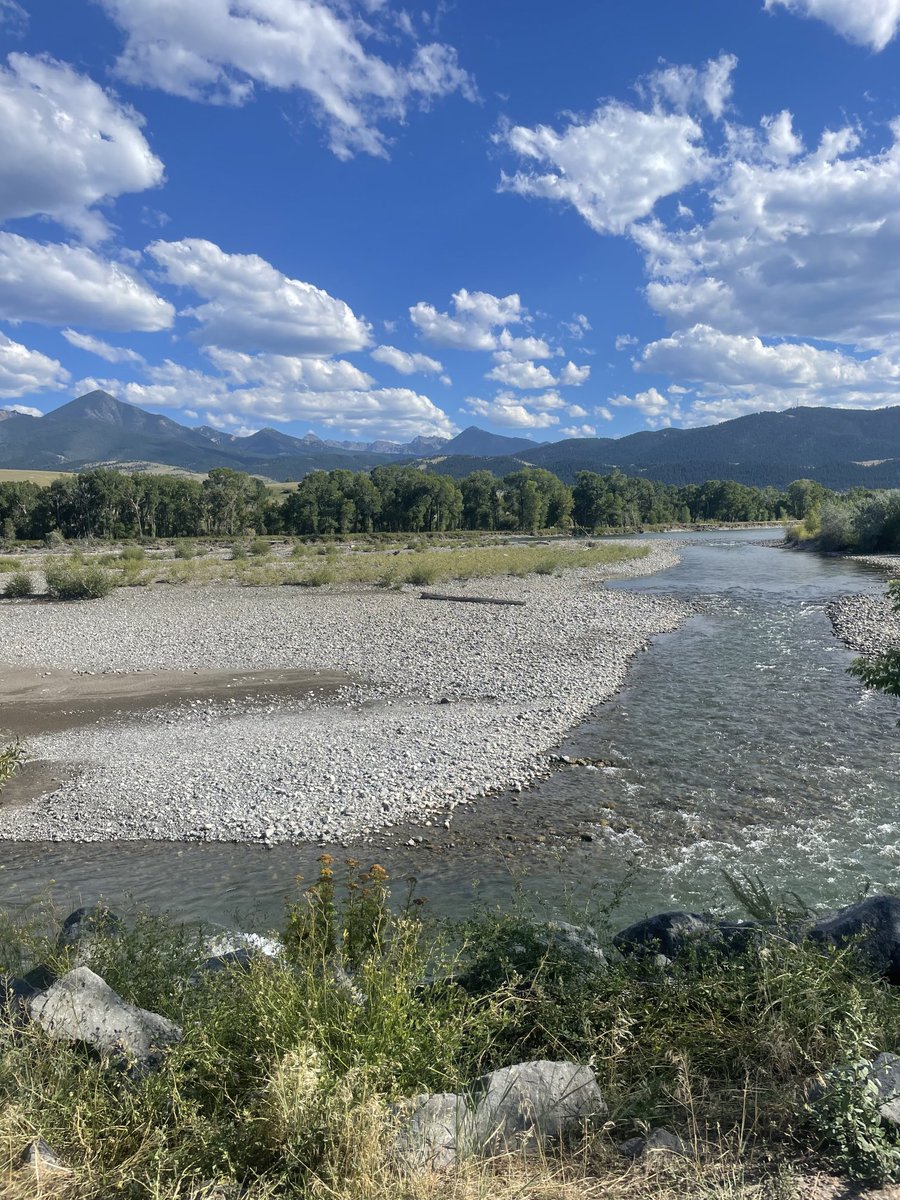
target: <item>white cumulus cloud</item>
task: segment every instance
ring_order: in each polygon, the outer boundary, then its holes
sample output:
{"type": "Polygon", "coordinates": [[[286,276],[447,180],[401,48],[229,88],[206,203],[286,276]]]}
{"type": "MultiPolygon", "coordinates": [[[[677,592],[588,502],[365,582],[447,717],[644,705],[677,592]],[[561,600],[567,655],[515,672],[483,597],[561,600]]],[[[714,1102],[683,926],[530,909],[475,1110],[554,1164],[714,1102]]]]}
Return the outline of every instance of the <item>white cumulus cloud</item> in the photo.
{"type": "Polygon", "coordinates": [[[771,10],[781,7],[805,17],[816,18],[826,23],[849,41],[868,46],[877,51],[883,50],[895,37],[900,26],[900,0],[764,0],[766,9],[771,10]]]}
{"type": "Polygon", "coordinates": [[[578,426],[573,426],[563,427],[560,432],[564,438],[591,438],[596,437],[597,433],[596,427],[588,424],[583,424],[578,426]]]}
{"type": "Polygon", "coordinates": [[[100,339],[69,328],[65,328],[60,331],[64,339],[77,348],[92,353],[105,360],[112,363],[121,363],[130,362],[140,364],[145,361],[142,355],[129,348],[114,346],[100,339]]]}
{"type": "Polygon", "coordinates": [[[493,355],[495,366],[487,373],[486,378],[520,390],[538,389],[559,386],[580,386],[590,377],[590,366],[580,367],[571,362],[567,363],[556,377],[547,366],[529,361],[520,361],[508,350],[497,350],[493,355]]]}
{"type": "Polygon", "coordinates": [[[436,374],[441,375],[444,370],[443,365],[437,360],[421,353],[410,353],[388,345],[381,345],[371,351],[371,358],[375,361],[391,367],[399,373],[405,375],[411,375],[417,373],[436,374]]]}
{"type": "Polygon", "coordinates": [[[309,391],[367,390],[375,384],[373,378],[348,361],[317,358],[303,358],[272,354],[253,355],[213,346],[206,349],[207,358],[234,383],[244,385],[259,383],[309,391]]]}
{"type": "Polygon", "coordinates": [[[527,316],[519,295],[514,293],[501,298],[486,292],[471,292],[464,288],[452,295],[452,313],[438,311],[434,305],[421,301],[409,309],[412,322],[423,336],[434,343],[462,350],[489,351],[497,349],[500,343],[500,336],[495,331],[501,326],[521,323],[527,316]]]}
{"type": "Polygon", "coordinates": [[[615,406],[633,408],[643,415],[646,424],[651,428],[664,428],[681,421],[683,414],[679,401],[663,395],[653,386],[645,391],[629,396],[622,394],[610,398],[610,403],[615,406]]]}
{"type": "Polygon", "coordinates": [[[639,85],[639,90],[651,97],[656,108],[668,106],[680,112],[705,111],[716,119],[721,118],[733,92],[732,75],[737,65],[737,58],[730,54],[723,54],[698,69],[690,65],[669,65],[655,72],[639,85]]]}
{"type": "Polygon", "coordinates": [[[169,283],[193,290],[205,302],[184,311],[200,324],[194,336],[203,343],[252,352],[261,351],[303,357],[328,356],[367,348],[371,342],[370,326],[354,314],[350,307],[312,284],[287,277],[260,256],[226,253],[217,245],[204,239],[185,239],[177,242],[155,241],[146,250],[160,264],[169,283]]]}
{"type": "Polygon", "coordinates": [[[705,148],[703,127],[692,112],[698,105],[708,114],[719,117],[729,96],[736,59],[725,54],[699,71],[690,67],[668,67],[643,83],[652,100],[649,112],[615,100],[605,102],[588,118],[573,117],[561,131],[544,124],[535,127],[513,126],[501,132],[496,139],[530,165],[524,169],[501,177],[500,189],[572,205],[597,232],[624,233],[632,223],[648,216],[659,201],[711,176],[715,164],[705,148]]]}
{"type": "Polygon", "coordinates": [[[81,391],[99,387],[136,406],[201,413],[207,423],[236,430],[269,424],[303,421],[352,437],[408,440],[420,434],[453,435],[457,430],[452,420],[427,397],[407,388],[370,388],[371,379],[347,363],[329,363],[318,360],[294,360],[275,355],[250,356],[212,348],[206,352],[222,373],[214,374],[168,360],[164,364],[144,367],[144,381],[88,378],[79,383],[81,391]]]}
{"type": "Polygon", "coordinates": [[[677,328],[703,322],[731,332],[818,339],[851,344],[879,345],[895,338],[900,324],[900,213],[896,204],[900,186],[900,122],[892,128],[890,144],[874,153],[861,151],[859,133],[850,127],[824,133],[817,147],[789,160],[773,161],[757,143],[758,155],[740,153],[710,192],[712,217],[686,230],[671,230],[657,220],[633,227],[632,232],[644,252],[651,281],[646,292],[652,307],[677,328]]]}
{"type": "Polygon", "coordinates": [[[87,247],[53,243],[40,243],[9,232],[0,231],[0,318],[54,325],[80,325],[112,331],[157,331],[169,328],[173,324],[174,308],[170,303],[158,296],[136,272],[121,263],[106,259],[87,247]]]}
{"type": "Polygon", "coordinates": [[[108,231],[106,219],[92,206],[125,193],[140,192],[163,182],[164,165],[151,150],[141,130],[142,118],[72,67],[49,58],[10,53],[7,67],[0,68],[0,221],[39,214],[50,216],[90,240],[100,240],[108,231]]]}
{"type": "Polygon", "coordinates": [[[897,403],[900,398],[900,360],[887,354],[877,354],[858,357],[838,349],[825,349],[805,343],[768,344],[758,337],[728,334],[707,326],[699,325],[647,345],[636,365],[638,369],[689,380],[695,384],[698,392],[689,408],[684,410],[680,398],[686,391],[678,384],[667,390],[681,409],[683,424],[696,424],[733,417],[754,411],[783,409],[793,405],[871,408],[897,403]]]}
{"type": "Polygon", "coordinates": [[[465,408],[474,415],[480,417],[497,426],[521,429],[540,429],[551,428],[559,424],[560,417],[550,411],[537,411],[521,402],[517,397],[507,394],[500,394],[493,401],[475,397],[468,397],[465,401],[465,408]]]}
{"type": "Polygon", "coordinates": [[[360,152],[384,156],[387,142],[379,126],[383,120],[403,121],[413,106],[425,107],[435,99],[458,92],[474,100],[474,83],[460,66],[454,48],[438,43],[416,46],[406,64],[394,65],[366,48],[365,40],[388,42],[389,30],[380,27],[379,12],[373,9],[368,22],[357,20],[341,7],[311,0],[244,0],[239,6],[228,0],[208,0],[186,4],[178,0],[100,0],[110,17],[126,34],[125,47],[116,65],[118,74],[132,83],[148,85],[185,98],[213,103],[244,104],[258,87],[306,94],[326,129],[332,150],[343,159],[360,152]]]}
{"type": "Polygon", "coordinates": [[[32,406],[17,404],[3,405],[1,411],[39,418],[44,415],[42,411],[32,406]]]}
{"type": "MultiPolygon", "coordinates": [[[[0,398],[16,398],[40,391],[56,390],[65,386],[69,379],[69,375],[59,362],[37,351],[30,349],[0,333],[0,398]]],[[[12,411],[33,413],[26,406],[5,406],[12,411]]]]}

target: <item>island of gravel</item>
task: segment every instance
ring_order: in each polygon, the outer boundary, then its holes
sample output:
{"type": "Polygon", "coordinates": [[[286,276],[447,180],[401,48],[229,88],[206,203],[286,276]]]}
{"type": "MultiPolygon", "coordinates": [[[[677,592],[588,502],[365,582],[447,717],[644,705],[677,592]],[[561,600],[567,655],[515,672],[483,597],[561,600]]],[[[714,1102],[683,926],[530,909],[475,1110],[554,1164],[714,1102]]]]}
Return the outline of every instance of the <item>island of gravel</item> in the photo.
{"type": "MultiPolygon", "coordinates": [[[[826,609],[836,635],[849,647],[866,656],[875,656],[900,646],[900,616],[895,612],[887,595],[852,594],[841,597],[828,605],[826,609]]],[[[900,578],[900,555],[869,555],[865,556],[852,556],[852,560],[884,570],[888,578],[900,578]]]]}
{"type": "MultiPolygon", "coordinates": [[[[355,681],[323,696],[197,701],[77,726],[28,739],[28,756],[71,773],[54,791],[0,808],[0,839],[30,841],[185,840],[258,842],[343,841],[407,821],[444,822],[460,803],[507,788],[521,788],[548,769],[548,751],[623,684],[629,660],[656,634],[674,631],[693,610],[676,598],[607,588],[604,579],[637,577],[665,569],[679,562],[674,543],[652,542],[646,557],[549,576],[491,579],[491,596],[527,601],[524,607],[425,602],[417,590],[250,588],[223,586],[119,589],[105,600],[81,604],[13,604],[0,611],[0,655],[7,667],[88,673],[298,670],[347,673],[355,681]]],[[[485,580],[447,585],[442,590],[462,595],[484,593],[485,580]]]]}

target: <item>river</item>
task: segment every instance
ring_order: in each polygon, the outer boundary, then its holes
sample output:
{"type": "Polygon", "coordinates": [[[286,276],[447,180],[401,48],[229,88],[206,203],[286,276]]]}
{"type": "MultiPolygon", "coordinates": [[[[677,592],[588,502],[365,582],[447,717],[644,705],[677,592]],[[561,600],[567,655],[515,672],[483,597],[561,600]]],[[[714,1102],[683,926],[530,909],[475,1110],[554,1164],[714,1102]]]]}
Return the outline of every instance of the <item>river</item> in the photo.
{"type": "Polygon", "coordinates": [[[612,586],[681,595],[699,603],[701,609],[679,632],[661,637],[633,663],[627,687],[569,736],[560,754],[615,763],[612,768],[563,767],[520,794],[492,797],[457,812],[451,829],[412,827],[357,847],[310,847],[136,843],[81,846],[6,844],[0,866],[0,904],[25,908],[47,898],[66,910],[103,895],[111,904],[140,903],[192,920],[263,929],[278,927],[284,899],[298,873],[310,879],[322,850],[384,864],[394,880],[414,875],[434,911],[457,915],[476,901],[493,905],[527,892],[526,901],[577,910],[621,891],[617,921],[666,907],[734,908],[722,871],[758,873],[770,888],[795,891],[814,905],[849,901],[864,885],[900,887],[900,704],[865,691],[845,670],[853,656],[835,639],[823,605],[843,593],[884,591],[883,575],[848,561],[785,551],[764,544],[772,530],[665,536],[684,541],[682,564],[662,574],[612,586]]]}

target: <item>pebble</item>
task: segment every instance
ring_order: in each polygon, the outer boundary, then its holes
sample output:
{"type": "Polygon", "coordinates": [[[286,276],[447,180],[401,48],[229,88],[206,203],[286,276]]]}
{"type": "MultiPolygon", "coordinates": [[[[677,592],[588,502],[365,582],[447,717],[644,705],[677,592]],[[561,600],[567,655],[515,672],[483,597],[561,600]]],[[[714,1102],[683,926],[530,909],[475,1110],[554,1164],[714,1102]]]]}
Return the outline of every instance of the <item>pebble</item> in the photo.
{"type": "Polygon", "coordinates": [[[891,649],[900,648],[900,615],[896,614],[888,597],[867,594],[845,596],[827,605],[826,610],[837,635],[851,648],[867,656],[873,656],[891,649]]]}
{"type": "MultiPolygon", "coordinates": [[[[447,828],[446,812],[478,796],[524,786],[548,770],[548,756],[570,730],[623,684],[629,661],[656,634],[676,629],[692,612],[691,605],[673,597],[607,589],[603,579],[642,576],[678,563],[676,544],[656,541],[647,557],[601,568],[583,568],[560,575],[491,579],[491,594],[527,600],[524,607],[421,603],[417,590],[247,588],[227,586],[118,590],[102,601],[78,605],[19,605],[0,608],[2,659],[11,665],[86,671],[307,669],[345,671],[360,681],[334,695],[186,704],[153,710],[128,720],[83,726],[29,740],[29,757],[80,768],[80,776],[32,802],[0,811],[0,838],[27,841],[185,840],[255,842],[348,841],[382,828],[433,818],[447,828]]],[[[485,580],[442,585],[461,594],[484,594],[485,580]]]]}

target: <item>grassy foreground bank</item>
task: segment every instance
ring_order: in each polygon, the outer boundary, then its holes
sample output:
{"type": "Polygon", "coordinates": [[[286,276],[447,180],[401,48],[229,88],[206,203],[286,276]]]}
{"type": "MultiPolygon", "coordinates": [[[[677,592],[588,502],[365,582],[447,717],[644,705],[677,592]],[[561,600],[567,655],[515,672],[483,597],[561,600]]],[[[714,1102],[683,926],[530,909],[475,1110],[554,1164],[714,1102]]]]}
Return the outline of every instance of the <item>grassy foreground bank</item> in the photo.
{"type": "MultiPolygon", "coordinates": [[[[776,935],[740,954],[700,953],[663,969],[642,961],[578,955],[526,915],[482,914],[455,928],[431,923],[414,900],[391,910],[383,871],[350,864],[348,886],[337,898],[330,860],[324,859],[320,878],[287,905],[283,957],[254,956],[250,967],[190,978],[205,953],[202,932],[142,913],[123,934],[96,937],[86,948],[91,967],[126,1000],[173,1018],[185,1034],[156,1071],[131,1076],[80,1047],[50,1041],[38,1026],[5,1019],[0,1027],[0,1194],[90,1200],[118,1196],[141,1200],[309,1197],[315,1200],[573,1200],[584,1197],[729,1200],[801,1200],[816,1164],[887,1178],[900,1170],[900,1150],[876,1134],[864,1100],[848,1097],[845,1110],[814,1122],[803,1104],[803,1086],[818,1071],[900,1045],[900,1004],[893,989],[860,969],[851,951],[829,952],[776,935]],[[460,1089],[485,1070],[535,1058],[570,1059],[592,1064],[610,1109],[607,1126],[559,1153],[465,1163],[448,1175],[406,1174],[394,1159],[392,1101],[421,1092],[460,1089]],[[689,1156],[630,1167],[615,1150],[622,1138],[660,1124],[681,1135],[689,1156]],[[36,1135],[45,1138],[66,1166],[41,1174],[15,1166],[22,1149],[36,1135]]],[[[7,973],[20,974],[40,962],[61,973],[72,965],[76,949],[60,947],[41,914],[31,922],[6,920],[0,933],[0,960],[7,973]]]]}

